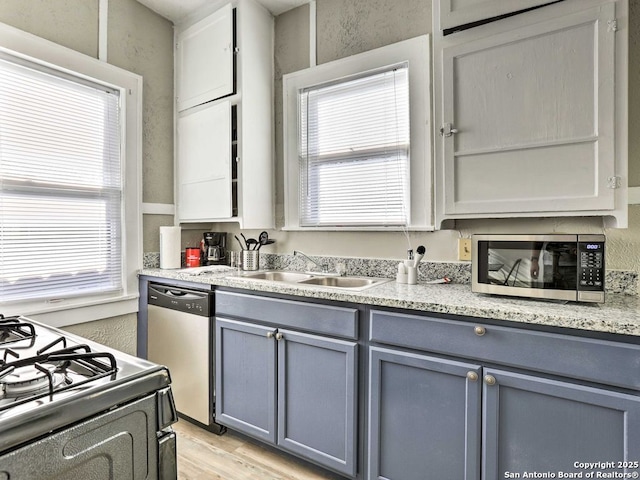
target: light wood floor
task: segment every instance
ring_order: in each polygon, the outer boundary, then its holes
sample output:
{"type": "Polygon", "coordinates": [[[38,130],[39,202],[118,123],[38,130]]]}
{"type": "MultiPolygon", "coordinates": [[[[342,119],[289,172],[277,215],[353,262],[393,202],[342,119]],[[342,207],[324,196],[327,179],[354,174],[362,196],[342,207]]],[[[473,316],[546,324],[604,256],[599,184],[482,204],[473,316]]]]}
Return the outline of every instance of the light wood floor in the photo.
{"type": "Polygon", "coordinates": [[[343,479],[343,477],[335,476],[307,464],[292,457],[262,446],[231,431],[219,436],[209,432],[180,418],[180,421],[172,426],[177,434],[178,472],[178,480],[308,480],[343,479]]]}

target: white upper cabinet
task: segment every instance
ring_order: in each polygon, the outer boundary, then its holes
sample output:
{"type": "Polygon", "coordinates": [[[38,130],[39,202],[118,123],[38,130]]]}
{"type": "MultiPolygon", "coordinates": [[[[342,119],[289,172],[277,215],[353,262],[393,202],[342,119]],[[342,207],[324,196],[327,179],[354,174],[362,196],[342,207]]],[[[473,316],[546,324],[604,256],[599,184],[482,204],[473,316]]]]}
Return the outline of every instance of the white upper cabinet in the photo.
{"type": "Polygon", "coordinates": [[[176,32],[177,47],[176,92],[176,183],[177,217],[178,223],[236,222],[244,229],[266,229],[275,227],[273,153],[273,17],[263,6],[254,0],[235,0],[194,24],[178,26],[176,32]]]}
{"type": "Polygon", "coordinates": [[[627,15],[624,2],[568,1],[442,37],[436,47],[436,152],[436,217],[440,222],[446,219],[533,216],[600,216],[614,218],[613,226],[626,226],[627,164],[626,147],[626,29],[621,31],[627,15]]]}
{"type": "Polygon", "coordinates": [[[546,4],[551,3],[556,0],[445,0],[439,0],[440,7],[439,12],[439,24],[440,30],[444,30],[511,13],[546,4]]]}
{"type": "Polygon", "coordinates": [[[232,147],[231,106],[229,100],[201,106],[179,114],[177,124],[178,155],[181,160],[178,164],[179,193],[178,208],[178,216],[181,221],[204,221],[213,218],[228,218],[232,216],[232,147]]]}
{"type": "Polygon", "coordinates": [[[234,54],[233,35],[233,14],[231,5],[227,5],[206,18],[191,26],[177,35],[176,55],[177,105],[179,111],[234,93],[234,79],[233,58],[234,54]]]}

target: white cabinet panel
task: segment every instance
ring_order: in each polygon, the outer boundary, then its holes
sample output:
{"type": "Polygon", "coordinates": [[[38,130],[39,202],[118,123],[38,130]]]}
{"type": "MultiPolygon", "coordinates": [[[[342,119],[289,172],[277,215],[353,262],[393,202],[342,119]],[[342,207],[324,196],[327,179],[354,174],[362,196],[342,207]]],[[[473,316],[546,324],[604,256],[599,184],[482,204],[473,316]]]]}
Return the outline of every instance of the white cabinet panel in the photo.
{"type": "Polygon", "coordinates": [[[549,3],[556,0],[445,0],[439,0],[440,24],[440,29],[443,30],[502,15],[549,3]]]}
{"type": "Polygon", "coordinates": [[[234,93],[233,64],[234,47],[233,42],[233,15],[231,6],[227,5],[203,20],[195,24],[179,34],[177,38],[176,66],[177,72],[177,105],[179,111],[234,93]]]}
{"type": "Polygon", "coordinates": [[[232,213],[231,178],[231,105],[228,100],[184,112],[179,115],[177,125],[178,156],[179,160],[177,173],[179,185],[178,215],[181,221],[207,220],[215,218],[230,218],[232,213]]]}
{"type": "Polygon", "coordinates": [[[511,213],[608,211],[615,209],[615,189],[608,188],[609,178],[616,175],[614,126],[615,122],[615,62],[616,34],[609,26],[615,16],[615,3],[608,4],[563,16],[550,18],[504,32],[495,24],[484,26],[495,29],[495,34],[443,47],[441,55],[441,116],[436,120],[441,125],[450,124],[458,131],[449,136],[439,136],[437,166],[444,178],[444,187],[439,194],[444,217],[463,218],[475,215],[507,214],[511,213]]]}

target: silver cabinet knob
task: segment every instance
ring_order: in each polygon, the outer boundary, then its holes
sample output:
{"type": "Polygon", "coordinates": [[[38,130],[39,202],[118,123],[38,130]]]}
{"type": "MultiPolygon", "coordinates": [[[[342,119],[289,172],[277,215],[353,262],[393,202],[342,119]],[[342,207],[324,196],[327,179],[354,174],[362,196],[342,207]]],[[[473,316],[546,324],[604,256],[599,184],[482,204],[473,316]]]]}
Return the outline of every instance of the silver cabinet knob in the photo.
{"type": "Polygon", "coordinates": [[[484,377],[484,381],[486,385],[490,385],[491,386],[496,384],[496,379],[494,376],[490,375],[485,375],[484,377]]]}
{"type": "Polygon", "coordinates": [[[266,337],[270,339],[274,337],[274,332],[270,332],[272,331],[268,332],[267,331],[266,337]]]}
{"type": "Polygon", "coordinates": [[[278,332],[275,336],[276,340],[281,340],[285,337],[284,336],[282,333],[278,332]]]}
{"type": "Polygon", "coordinates": [[[476,335],[481,336],[485,335],[486,331],[485,327],[481,326],[475,326],[474,331],[476,335]]]}
{"type": "Polygon", "coordinates": [[[478,380],[478,375],[477,373],[473,371],[469,371],[466,376],[469,381],[474,381],[474,382],[478,380]]]}

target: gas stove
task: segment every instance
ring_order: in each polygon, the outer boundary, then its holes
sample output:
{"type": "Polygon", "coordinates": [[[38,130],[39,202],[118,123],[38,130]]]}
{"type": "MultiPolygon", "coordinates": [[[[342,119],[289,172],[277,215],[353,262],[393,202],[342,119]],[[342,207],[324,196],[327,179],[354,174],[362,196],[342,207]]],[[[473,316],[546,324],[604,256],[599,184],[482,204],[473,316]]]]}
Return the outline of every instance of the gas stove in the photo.
{"type": "Polygon", "coordinates": [[[3,355],[0,359],[0,413],[37,400],[39,405],[50,401],[68,391],[72,393],[78,388],[105,377],[115,377],[118,371],[117,362],[112,353],[93,351],[88,344],[77,344],[67,337],[41,327],[36,335],[36,325],[18,317],[0,318],[0,351],[3,355]]]}
{"type": "MultiPolygon", "coordinates": [[[[141,438],[137,450],[148,450],[137,454],[138,460],[130,463],[131,470],[109,473],[105,478],[131,473],[135,479],[135,467],[147,471],[172,471],[171,463],[175,464],[175,436],[169,427],[177,418],[170,388],[169,372],[166,368],[112,349],[21,316],[7,317],[0,315],[0,479],[5,473],[11,478],[35,478],[30,470],[40,455],[50,455],[68,435],[68,442],[89,441],[91,447],[108,444],[107,439],[125,432],[110,432],[115,427],[103,427],[104,435],[98,435],[100,425],[117,424],[117,419],[123,417],[140,417],[134,412],[142,412],[146,419],[137,432],[126,431],[133,438],[141,438]],[[138,465],[143,457],[144,468],[138,465]],[[77,429],[85,423],[85,428],[77,429]]],[[[68,461],[68,455],[59,451],[60,475],[75,478],[78,466],[68,461]]],[[[95,450],[100,455],[119,459],[123,454],[121,446],[112,451],[95,450]]],[[[133,421],[123,423],[125,431],[133,428],[133,421]]],[[[125,447],[124,455],[132,456],[132,447],[125,447]]],[[[171,472],[157,477],[173,477],[171,472]]]]}

